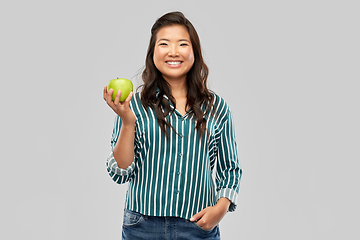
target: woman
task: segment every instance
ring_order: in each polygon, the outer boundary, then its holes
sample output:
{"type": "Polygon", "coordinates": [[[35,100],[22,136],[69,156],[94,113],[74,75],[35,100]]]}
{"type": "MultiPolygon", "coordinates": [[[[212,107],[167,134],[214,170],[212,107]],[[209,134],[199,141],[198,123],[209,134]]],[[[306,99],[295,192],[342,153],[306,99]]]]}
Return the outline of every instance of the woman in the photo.
{"type": "Polygon", "coordinates": [[[180,12],[171,12],[158,19],[151,29],[151,36],[142,77],[144,82],[141,93],[131,93],[123,103],[119,103],[121,91],[117,93],[116,100],[112,102],[112,91],[104,87],[104,99],[117,115],[115,121],[111,143],[112,151],[107,160],[107,169],[113,180],[119,184],[129,182],[126,198],[123,228],[123,239],[220,239],[219,223],[227,211],[234,211],[242,172],[239,163],[232,114],[227,104],[222,98],[208,90],[207,85],[208,69],[202,58],[200,41],[195,29],[188,19],[180,12]],[[215,175],[215,185],[212,176],[213,170],[215,175]]]}

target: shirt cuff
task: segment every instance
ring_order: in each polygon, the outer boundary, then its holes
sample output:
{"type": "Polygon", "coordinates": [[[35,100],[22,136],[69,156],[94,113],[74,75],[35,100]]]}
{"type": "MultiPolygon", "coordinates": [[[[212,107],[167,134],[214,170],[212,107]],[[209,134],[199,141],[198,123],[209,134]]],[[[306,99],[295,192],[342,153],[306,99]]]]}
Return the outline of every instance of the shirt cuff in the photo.
{"type": "Polygon", "coordinates": [[[113,155],[113,152],[111,152],[107,159],[107,166],[108,168],[113,174],[121,176],[127,176],[131,174],[133,172],[135,164],[134,163],[134,162],[128,167],[125,169],[119,168],[115,159],[113,155]]]}
{"type": "Polygon", "coordinates": [[[231,212],[235,211],[237,204],[236,205],[238,196],[237,192],[232,189],[228,188],[223,188],[218,191],[216,196],[216,200],[217,202],[220,198],[224,197],[230,200],[231,202],[230,206],[229,207],[228,211],[231,212]]]}

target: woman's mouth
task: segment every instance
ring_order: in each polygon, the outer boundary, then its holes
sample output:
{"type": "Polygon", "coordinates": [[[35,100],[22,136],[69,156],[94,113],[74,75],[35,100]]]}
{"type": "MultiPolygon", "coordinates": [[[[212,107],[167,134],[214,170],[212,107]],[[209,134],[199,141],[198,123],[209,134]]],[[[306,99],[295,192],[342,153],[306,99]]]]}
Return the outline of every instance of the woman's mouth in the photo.
{"type": "Polygon", "coordinates": [[[182,63],[182,61],[166,61],[167,65],[169,65],[171,67],[179,67],[182,63]]]}

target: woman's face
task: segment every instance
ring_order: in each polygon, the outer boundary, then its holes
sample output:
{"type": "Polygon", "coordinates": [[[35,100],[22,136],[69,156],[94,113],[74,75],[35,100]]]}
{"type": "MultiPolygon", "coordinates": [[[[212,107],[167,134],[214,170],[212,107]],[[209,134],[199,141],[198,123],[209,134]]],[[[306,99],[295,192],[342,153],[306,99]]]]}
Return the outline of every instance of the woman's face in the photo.
{"type": "Polygon", "coordinates": [[[165,80],[170,81],[185,80],[187,74],[193,65],[194,61],[194,57],[193,48],[191,43],[189,34],[187,30],[184,26],[178,25],[172,25],[163,27],[157,32],[155,45],[154,49],[154,53],[153,60],[156,67],[162,74],[165,80]]]}

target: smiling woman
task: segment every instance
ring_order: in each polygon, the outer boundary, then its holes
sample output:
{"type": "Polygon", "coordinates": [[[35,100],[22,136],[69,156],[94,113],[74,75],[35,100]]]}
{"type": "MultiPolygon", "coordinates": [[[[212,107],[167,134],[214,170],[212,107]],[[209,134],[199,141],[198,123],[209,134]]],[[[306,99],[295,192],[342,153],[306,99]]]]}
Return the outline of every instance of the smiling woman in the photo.
{"type": "Polygon", "coordinates": [[[191,22],[180,12],[173,12],[164,15],[155,22],[151,30],[151,36],[145,62],[145,69],[142,75],[144,83],[141,95],[141,100],[144,107],[147,106],[154,108],[161,129],[167,137],[168,135],[167,129],[173,129],[171,125],[166,121],[165,116],[171,112],[170,103],[183,114],[191,109],[196,120],[196,128],[200,131],[201,135],[205,131],[206,123],[205,114],[210,113],[213,102],[213,96],[210,92],[207,87],[208,68],[203,59],[200,41],[198,34],[191,22]],[[178,72],[173,71],[178,75],[177,81],[171,78],[166,78],[166,74],[170,71],[161,72],[155,64],[155,56],[159,53],[163,53],[163,59],[158,60],[164,65],[169,68],[171,60],[183,61],[182,57],[187,57],[187,64],[180,68],[178,72]],[[180,75],[185,72],[184,67],[187,71],[185,80],[180,75]],[[159,98],[155,97],[156,92],[159,92],[159,98]],[[167,99],[163,99],[163,95],[167,96],[167,99]],[[189,66],[192,61],[192,65],[189,69],[189,66]],[[200,105],[203,104],[204,110],[200,105]],[[171,34],[176,33],[176,36],[171,34]],[[164,51],[159,51],[163,48],[164,51]],[[164,115],[161,111],[164,110],[164,115]]]}
{"type": "Polygon", "coordinates": [[[186,88],[186,78],[187,74],[193,65],[194,61],[194,54],[193,52],[189,34],[187,30],[184,26],[178,25],[172,25],[161,28],[156,35],[156,39],[157,39],[155,47],[153,60],[156,67],[162,74],[164,78],[170,85],[175,84],[184,84],[183,88],[186,88]]]}
{"type": "Polygon", "coordinates": [[[228,211],[235,211],[242,171],[239,164],[232,113],[223,98],[208,90],[207,85],[208,69],[202,58],[199,38],[192,24],[179,12],[173,12],[164,15],[156,21],[151,30],[151,36],[142,77],[144,82],[141,93],[132,94],[122,103],[111,101],[111,94],[104,89],[104,99],[117,115],[115,121],[111,143],[112,151],[107,160],[107,169],[113,180],[119,184],[129,182],[125,207],[123,229],[123,239],[172,239],[176,237],[184,239],[221,239],[218,224],[228,211]],[[214,170],[216,173],[216,188],[212,178],[214,170]]]}

